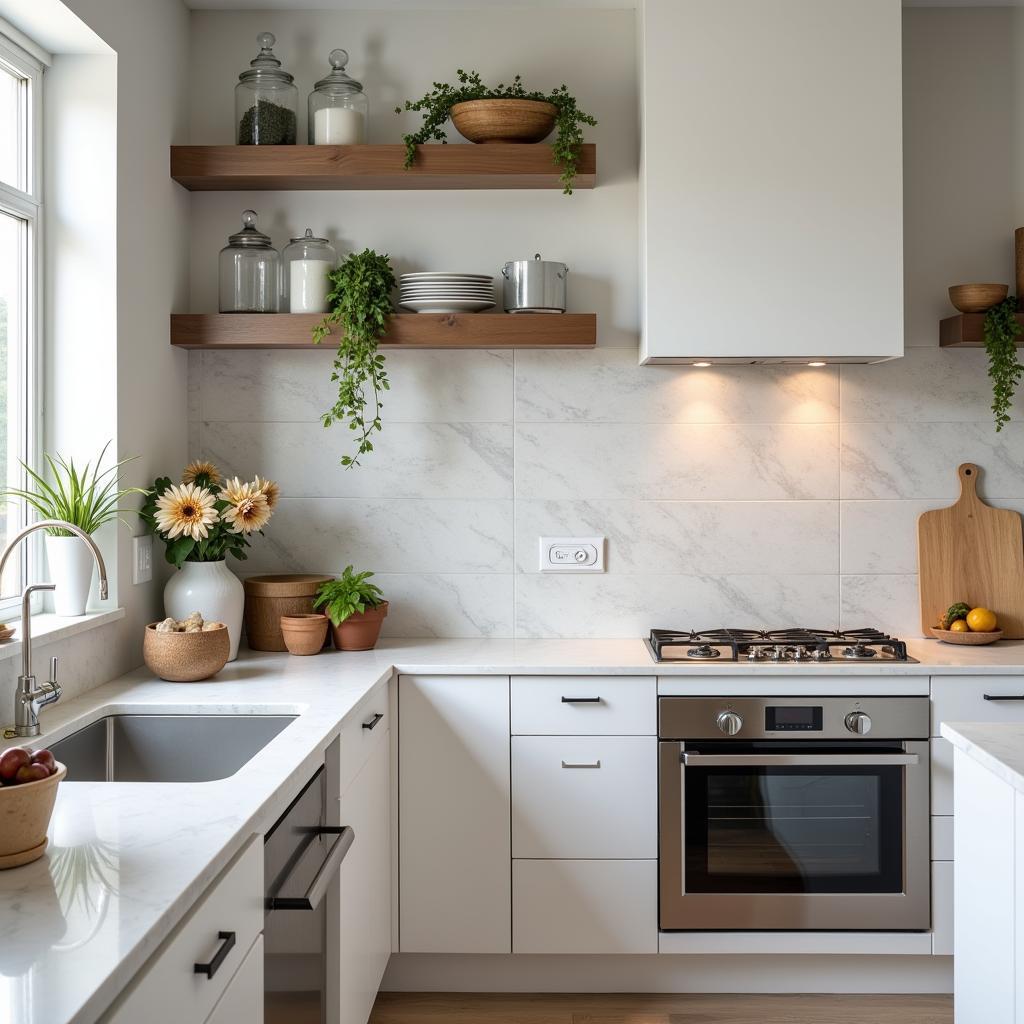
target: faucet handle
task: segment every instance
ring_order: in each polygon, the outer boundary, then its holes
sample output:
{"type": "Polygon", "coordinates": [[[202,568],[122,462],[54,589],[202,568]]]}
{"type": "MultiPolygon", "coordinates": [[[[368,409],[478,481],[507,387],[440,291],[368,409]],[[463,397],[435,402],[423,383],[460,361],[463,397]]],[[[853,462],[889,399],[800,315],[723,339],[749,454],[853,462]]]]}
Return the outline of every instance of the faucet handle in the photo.
{"type": "Polygon", "coordinates": [[[57,681],[58,661],[58,657],[54,656],[50,658],[50,673],[48,682],[53,685],[56,685],[57,681]]]}

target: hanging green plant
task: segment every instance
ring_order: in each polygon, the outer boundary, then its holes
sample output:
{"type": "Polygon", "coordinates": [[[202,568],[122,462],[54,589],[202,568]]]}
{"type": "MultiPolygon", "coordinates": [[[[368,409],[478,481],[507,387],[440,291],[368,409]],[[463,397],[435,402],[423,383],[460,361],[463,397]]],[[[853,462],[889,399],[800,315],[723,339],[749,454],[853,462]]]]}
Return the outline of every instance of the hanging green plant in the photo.
{"type": "Polygon", "coordinates": [[[520,75],[515,75],[511,85],[500,84],[492,89],[483,83],[478,72],[459,69],[457,73],[459,85],[435,82],[432,89],[417,101],[406,101],[404,107],[396,107],[395,112],[410,111],[423,113],[423,123],[418,131],[402,136],[406,146],[405,168],[412,167],[416,157],[416,147],[432,140],[447,144],[445,128],[452,107],[459,103],[480,100],[518,99],[550,104],[556,108],[555,122],[556,136],[552,148],[555,161],[560,167],[564,194],[571,194],[578,164],[580,147],[583,142],[582,125],[596,126],[597,122],[593,117],[579,109],[576,99],[563,84],[549,93],[526,91],[520,75]]]}
{"type": "Polygon", "coordinates": [[[356,454],[341,456],[341,464],[347,467],[359,465],[359,456],[373,451],[372,434],[382,430],[381,409],[381,393],[390,389],[384,358],[378,350],[378,339],[385,334],[392,310],[390,294],[396,283],[389,257],[367,249],[360,253],[349,255],[329,276],[333,288],[328,297],[330,310],[313,330],[313,342],[318,345],[337,326],[341,330],[331,378],[338,386],[338,397],[333,407],[322,416],[323,427],[330,427],[337,420],[344,420],[357,436],[356,454]]]}
{"type": "Polygon", "coordinates": [[[1017,301],[1013,295],[1004,301],[989,309],[985,315],[983,330],[985,346],[989,359],[989,373],[993,387],[993,402],[991,407],[995,417],[996,431],[1000,431],[1010,420],[1009,413],[1017,387],[1024,372],[1024,366],[1019,362],[1016,340],[1023,330],[1016,317],[1017,301]]]}

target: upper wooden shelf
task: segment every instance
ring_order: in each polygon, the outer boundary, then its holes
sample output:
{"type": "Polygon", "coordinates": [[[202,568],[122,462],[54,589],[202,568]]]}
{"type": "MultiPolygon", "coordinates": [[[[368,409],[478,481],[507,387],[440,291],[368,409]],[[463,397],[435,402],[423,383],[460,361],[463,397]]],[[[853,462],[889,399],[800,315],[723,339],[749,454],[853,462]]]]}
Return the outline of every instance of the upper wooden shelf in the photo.
{"type": "MultiPolygon", "coordinates": [[[[400,144],[379,145],[318,146],[172,146],[170,150],[171,177],[191,191],[274,190],[561,189],[560,167],[555,163],[551,146],[543,144],[433,144],[418,147],[417,160],[411,168],[404,169],[405,146],[400,144]]],[[[574,189],[593,189],[596,177],[596,146],[582,145],[574,189]]]]}
{"type": "MultiPolygon", "coordinates": [[[[984,326],[985,313],[969,313],[944,318],[940,322],[940,347],[984,347],[983,324],[984,326]]],[[[1017,313],[1016,317],[1019,324],[1024,328],[1024,313],[1017,313]]],[[[1018,345],[1024,344],[1024,333],[1018,338],[1018,345]]]]}
{"type": "MultiPolygon", "coordinates": [[[[596,314],[392,314],[387,332],[380,344],[387,349],[416,349],[589,348],[596,344],[596,314]]],[[[171,345],[188,349],[315,349],[332,350],[336,345],[332,336],[316,347],[311,340],[313,328],[323,318],[316,314],[172,314],[170,318],[171,345]]]]}

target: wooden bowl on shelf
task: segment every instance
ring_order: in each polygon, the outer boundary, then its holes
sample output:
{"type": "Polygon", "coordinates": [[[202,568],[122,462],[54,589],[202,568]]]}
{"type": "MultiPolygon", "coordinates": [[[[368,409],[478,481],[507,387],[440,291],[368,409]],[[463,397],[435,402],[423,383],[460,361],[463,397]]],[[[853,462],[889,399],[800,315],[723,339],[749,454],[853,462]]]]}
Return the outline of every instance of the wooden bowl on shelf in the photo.
{"type": "Polygon", "coordinates": [[[963,313],[980,313],[985,312],[1006,299],[1009,289],[1007,285],[991,283],[973,283],[951,286],[948,290],[951,304],[959,311],[963,313]]]}
{"type": "Polygon", "coordinates": [[[974,646],[991,644],[999,640],[1002,636],[1002,630],[997,630],[990,632],[963,632],[939,629],[931,626],[931,635],[940,641],[956,645],[974,646]]]}
{"type": "Polygon", "coordinates": [[[496,143],[538,143],[551,134],[555,126],[557,108],[552,104],[543,101],[512,99],[483,99],[456,103],[450,108],[449,115],[455,127],[461,135],[471,142],[479,144],[496,143]]]}

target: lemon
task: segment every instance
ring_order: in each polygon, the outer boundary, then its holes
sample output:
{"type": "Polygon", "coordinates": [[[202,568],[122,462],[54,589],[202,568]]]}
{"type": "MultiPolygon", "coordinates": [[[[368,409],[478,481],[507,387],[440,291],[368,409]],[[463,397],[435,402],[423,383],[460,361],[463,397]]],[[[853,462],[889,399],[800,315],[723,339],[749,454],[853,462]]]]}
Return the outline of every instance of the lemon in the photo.
{"type": "Polygon", "coordinates": [[[970,630],[974,632],[993,632],[997,627],[997,619],[995,614],[990,610],[982,607],[978,607],[971,610],[966,617],[966,621],[970,630]]]}
{"type": "Polygon", "coordinates": [[[965,619],[957,619],[950,624],[949,629],[950,631],[959,632],[966,632],[971,631],[965,619]]]}

